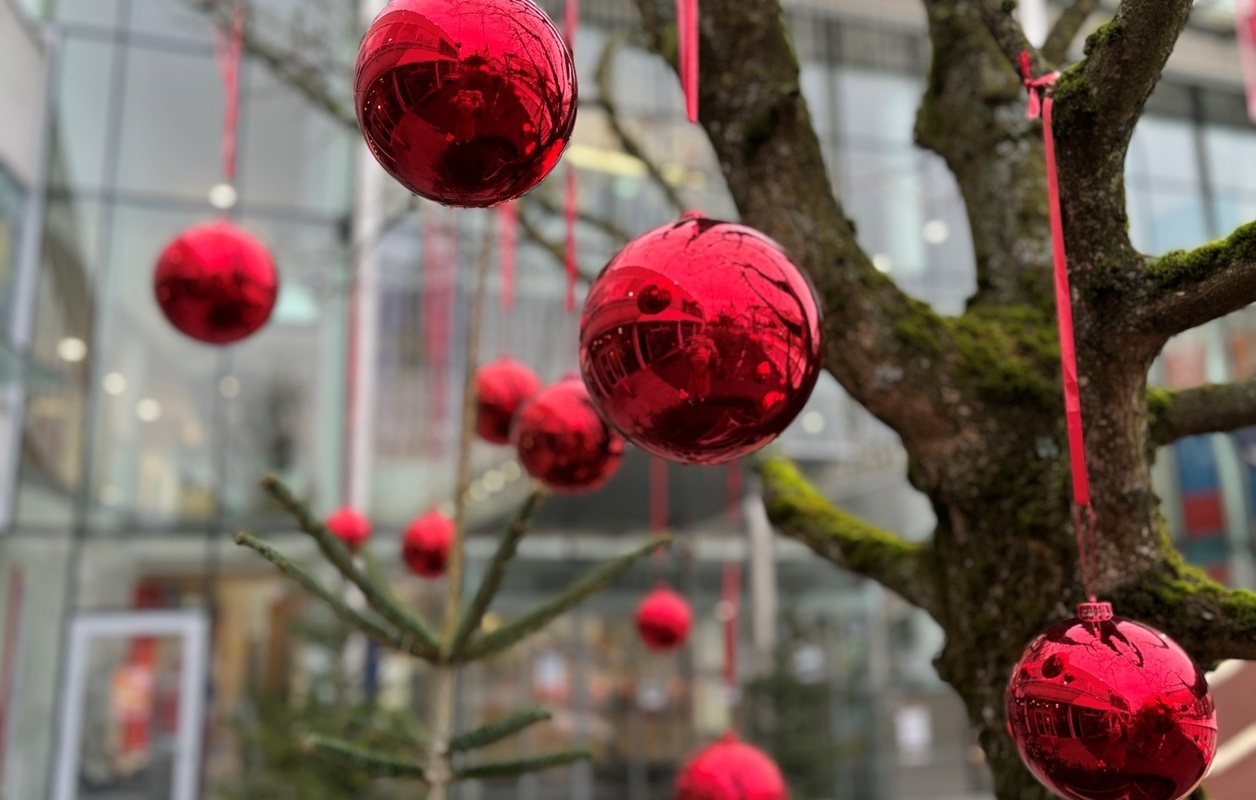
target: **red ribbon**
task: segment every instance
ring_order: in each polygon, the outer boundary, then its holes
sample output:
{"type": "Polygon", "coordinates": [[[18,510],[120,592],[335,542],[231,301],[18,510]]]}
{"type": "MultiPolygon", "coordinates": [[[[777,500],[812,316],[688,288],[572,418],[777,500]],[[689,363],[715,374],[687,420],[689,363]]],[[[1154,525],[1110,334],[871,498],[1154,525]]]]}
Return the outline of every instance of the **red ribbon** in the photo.
{"type": "Polygon", "coordinates": [[[452,316],[452,273],[456,270],[457,256],[457,217],[452,215],[445,219],[445,209],[431,205],[425,218],[423,266],[423,305],[424,357],[431,382],[432,394],[428,408],[428,430],[433,446],[433,453],[439,455],[443,450],[443,435],[448,399],[448,354],[452,316]]]}
{"type": "Polygon", "coordinates": [[[739,624],[741,580],[741,565],[739,561],[730,559],[723,565],[721,592],[721,599],[727,614],[724,624],[724,654],[723,675],[726,686],[730,691],[736,687],[737,673],[737,651],[739,624]]]}
{"type": "Polygon", "coordinates": [[[1092,505],[1084,440],[1069,279],[1061,209],[1057,163],[1053,130],[1053,112],[1054,100],[1051,91],[1059,75],[1055,72],[1034,79],[1029,52],[1022,52],[1020,58],[1021,71],[1029,99],[1027,119],[1042,118],[1054,268],[1054,279],[1063,380],[1064,399],[1075,503],[1074,520],[1084,585],[1087,594],[1094,600],[1093,588],[1097,577],[1093,549],[1095,525],[1095,516],[1092,505]]]}
{"type": "Polygon", "coordinates": [[[223,172],[226,182],[233,183],[236,177],[239,104],[239,80],[245,15],[243,2],[236,2],[229,24],[214,30],[214,52],[225,90],[225,104],[224,127],[222,139],[223,172]]]}
{"type": "Polygon", "coordinates": [[[669,480],[668,463],[662,458],[651,455],[649,480],[650,490],[650,522],[652,531],[656,533],[663,533],[668,527],[669,513],[669,480]]]}
{"type": "Polygon", "coordinates": [[[679,74],[686,103],[686,113],[689,122],[694,123],[698,122],[698,79],[699,33],[697,0],[676,0],[679,74]]]}
{"type": "Polygon", "coordinates": [[[1249,119],[1256,124],[1256,0],[1235,0],[1236,26],[1237,43],[1246,90],[1247,106],[1249,119]]]}
{"type": "Polygon", "coordinates": [[[728,462],[726,476],[726,503],[725,516],[731,522],[736,522],[740,516],[744,482],[739,461],[728,462]]]}
{"type": "Polygon", "coordinates": [[[578,0],[565,0],[564,11],[564,27],[563,34],[570,50],[574,51],[574,43],[576,39],[579,16],[579,5],[578,0]]]}
{"type": "Polygon", "coordinates": [[[567,281],[565,304],[566,311],[571,312],[575,307],[575,297],[578,274],[578,263],[576,242],[577,190],[575,170],[574,166],[568,165],[566,175],[565,222],[566,229],[565,240],[565,265],[567,281]]]}

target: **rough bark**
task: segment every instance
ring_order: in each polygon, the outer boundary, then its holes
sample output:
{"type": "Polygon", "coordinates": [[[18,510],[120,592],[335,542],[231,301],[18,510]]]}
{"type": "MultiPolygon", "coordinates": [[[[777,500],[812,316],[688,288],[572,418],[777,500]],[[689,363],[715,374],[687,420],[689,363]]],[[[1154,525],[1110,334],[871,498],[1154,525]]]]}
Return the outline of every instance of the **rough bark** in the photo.
{"type": "MultiPolygon", "coordinates": [[[[1001,800],[1045,800],[1051,796],[1024,769],[1004,728],[1003,693],[1009,669],[1034,634],[1067,615],[1084,596],[1071,520],[1070,474],[1049,274],[1050,256],[1040,126],[1024,120],[1023,91],[1014,63],[1027,48],[1037,75],[1050,69],[1048,60],[1028,46],[1007,5],[993,0],[926,0],[934,58],[916,129],[918,142],[943,155],[958,180],[972,226],[980,288],[963,317],[941,318],[909,300],[872,270],[829,186],[776,0],[704,0],[701,7],[701,118],[743,220],[779,239],[814,279],[826,310],[826,366],[857,400],[900,432],[911,459],[911,482],[930,497],[938,519],[934,538],[922,546],[906,543],[822,502],[794,469],[773,460],[762,467],[769,512],[782,529],[835,563],[883,583],[930,613],[946,631],[947,643],[935,663],[940,675],[959,692],[990,763],[1001,800]]],[[[1188,0],[1125,0],[1112,22],[1089,39],[1087,58],[1061,75],[1056,93],[1057,139],[1091,480],[1099,519],[1098,590],[1122,611],[1167,631],[1202,663],[1256,653],[1256,595],[1225,590],[1183,562],[1168,540],[1151,486],[1152,432],[1146,373],[1166,339],[1159,321],[1171,318],[1187,328],[1225,310],[1215,300],[1223,292],[1242,305],[1252,270],[1247,230],[1203,253],[1152,260],[1134,251],[1126,232],[1124,161],[1131,133],[1189,12],[1188,0]]],[[[1198,424],[1188,395],[1156,401],[1156,437],[1198,424]]],[[[675,35],[653,0],[637,0],[656,47],[665,54],[675,35]]],[[[1235,396],[1236,413],[1207,423],[1215,426],[1256,414],[1256,397],[1235,396]]]]}

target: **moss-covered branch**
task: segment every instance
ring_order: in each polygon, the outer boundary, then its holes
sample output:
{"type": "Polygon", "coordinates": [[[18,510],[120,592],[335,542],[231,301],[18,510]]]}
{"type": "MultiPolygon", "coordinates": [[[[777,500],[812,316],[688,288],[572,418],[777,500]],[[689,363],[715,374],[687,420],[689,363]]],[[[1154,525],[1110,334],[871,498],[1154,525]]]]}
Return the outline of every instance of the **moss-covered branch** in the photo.
{"type": "Polygon", "coordinates": [[[1151,439],[1155,445],[1166,445],[1186,437],[1200,434],[1232,431],[1241,428],[1256,425],[1256,377],[1244,381],[1227,384],[1211,384],[1186,390],[1172,391],[1158,388],[1149,390],[1148,399],[1151,439]]]}
{"type": "Polygon", "coordinates": [[[1079,34],[1092,13],[1099,7],[1099,0],[1074,0],[1057,19],[1041,49],[1044,58],[1051,63],[1061,64],[1068,56],[1068,49],[1079,34]]]}
{"type": "Polygon", "coordinates": [[[1201,570],[1186,563],[1166,540],[1167,561],[1162,567],[1144,576],[1137,582],[1115,590],[1109,596],[1118,614],[1153,625],[1171,636],[1202,666],[1206,667],[1226,659],[1256,660],[1256,593],[1246,590],[1231,590],[1212,580],[1201,570]]]}
{"type": "Polygon", "coordinates": [[[1209,243],[1191,251],[1175,251],[1149,261],[1133,290],[1124,294],[1129,307],[1130,329],[1140,336],[1153,337],[1160,345],[1171,336],[1243,308],[1256,301],[1256,221],[1237,228],[1228,238],[1209,243]]]}
{"type": "Polygon", "coordinates": [[[924,547],[907,541],[835,507],[811,486],[792,462],[782,458],[770,458],[758,466],[764,484],[764,499],[769,518],[784,533],[804,543],[819,555],[841,567],[881,583],[914,604],[927,610],[932,608],[931,591],[926,572],[920,568],[924,547]]]}

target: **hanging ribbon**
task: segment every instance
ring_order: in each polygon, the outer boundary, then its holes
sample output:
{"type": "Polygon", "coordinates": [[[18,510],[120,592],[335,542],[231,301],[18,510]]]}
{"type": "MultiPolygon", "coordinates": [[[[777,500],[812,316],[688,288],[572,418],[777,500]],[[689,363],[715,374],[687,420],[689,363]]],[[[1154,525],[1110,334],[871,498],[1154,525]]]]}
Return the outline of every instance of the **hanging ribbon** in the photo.
{"type": "Polygon", "coordinates": [[[423,329],[424,357],[432,392],[429,402],[427,420],[428,438],[432,443],[434,457],[443,454],[448,387],[448,353],[452,315],[451,277],[456,267],[457,251],[456,246],[457,218],[451,214],[446,222],[446,210],[434,205],[429,207],[424,221],[423,284],[423,329]]]}
{"type": "Polygon", "coordinates": [[[498,219],[501,280],[501,286],[499,298],[501,310],[508,313],[514,309],[514,284],[517,244],[518,211],[515,201],[510,201],[498,207],[497,215],[498,219]]]}
{"type": "Polygon", "coordinates": [[[1246,90],[1247,108],[1250,121],[1256,124],[1256,0],[1235,0],[1234,4],[1236,16],[1236,38],[1246,90]]]}
{"type": "Polygon", "coordinates": [[[239,106],[239,79],[243,41],[245,11],[243,1],[235,2],[230,19],[225,25],[214,29],[214,53],[224,87],[225,97],[224,126],[222,140],[223,174],[226,183],[233,185],[236,177],[239,106]]]}
{"type": "Polygon", "coordinates": [[[568,313],[573,311],[575,307],[576,286],[578,277],[578,264],[576,244],[577,194],[575,167],[568,164],[566,175],[565,224],[566,228],[565,255],[565,263],[567,283],[565,302],[565,309],[568,313]]]}
{"type": "Polygon", "coordinates": [[[731,700],[737,679],[737,651],[739,624],[741,580],[742,567],[739,561],[730,558],[723,566],[721,592],[721,600],[725,612],[724,623],[724,653],[723,678],[731,700]]]}
{"type": "MultiPolygon", "coordinates": [[[[657,456],[651,456],[649,480],[650,492],[650,520],[651,530],[656,534],[662,534],[667,530],[669,519],[669,478],[667,461],[657,456]]],[[[662,553],[660,548],[656,553],[662,553]]]]}
{"type": "Polygon", "coordinates": [[[1094,554],[1095,514],[1092,506],[1083,431],[1068,269],[1062,221],[1057,163],[1053,130],[1053,113],[1054,99],[1051,92],[1059,73],[1053,73],[1037,78],[1033,77],[1029,52],[1022,52],[1020,58],[1022,75],[1029,98],[1027,119],[1042,118],[1053,256],[1055,292],[1062,366],[1064,399],[1074,493],[1074,522],[1084,589],[1090,600],[1095,601],[1094,587],[1097,579],[1097,567],[1094,554]]]}
{"type": "Polygon", "coordinates": [[[578,0],[565,0],[564,9],[564,25],[563,34],[570,50],[574,53],[574,43],[576,39],[579,17],[579,5],[578,0]]]}
{"type": "Polygon", "coordinates": [[[698,122],[698,74],[699,40],[698,9],[697,0],[676,0],[678,48],[678,70],[686,104],[686,113],[689,122],[694,123],[698,122]]]}

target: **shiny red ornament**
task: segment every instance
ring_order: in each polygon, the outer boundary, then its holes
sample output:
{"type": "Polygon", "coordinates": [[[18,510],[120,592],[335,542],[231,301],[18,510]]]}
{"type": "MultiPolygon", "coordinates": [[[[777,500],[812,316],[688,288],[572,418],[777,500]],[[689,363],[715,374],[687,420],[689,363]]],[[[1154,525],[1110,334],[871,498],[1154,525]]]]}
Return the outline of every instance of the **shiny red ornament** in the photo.
{"type": "Polygon", "coordinates": [[[734,733],[728,733],[723,739],[706,747],[691,759],[679,775],[676,785],[676,800],[787,800],[788,790],[779,768],[774,761],[759,749],[739,741],[734,733]]]}
{"type": "Polygon", "coordinates": [[[1217,738],[1215,710],[1204,675],[1179,646],[1162,633],[1140,623],[1114,616],[1107,602],[1080,605],[1078,616],[1060,623],[1032,641],[1016,665],[1006,691],[1007,726],[1025,764],[1041,783],[1068,800],[1112,800],[1119,798],[1146,800],[1177,800],[1191,793],[1203,778],[1214,756],[1217,738]]]}
{"type": "Polygon", "coordinates": [[[514,416],[521,404],[541,390],[541,382],[532,370],[519,362],[507,357],[503,357],[478,369],[476,376],[477,406],[476,427],[477,433],[482,439],[497,444],[506,444],[510,442],[510,429],[514,416]]]}
{"type": "Polygon", "coordinates": [[[188,228],[170,242],[159,257],[154,276],[154,290],[157,301],[166,317],[178,330],[199,341],[219,345],[229,344],[246,338],[267,323],[275,304],[279,286],[278,274],[267,248],[255,237],[226,221],[188,228]]]}
{"type": "Polygon", "coordinates": [[[384,169],[413,193],[449,206],[488,207],[513,199],[531,190],[556,166],[571,137],[577,109],[576,73],[570,51],[547,15],[532,0],[392,0],[367,30],[358,54],[354,83],[358,121],[369,148],[384,169]]]}
{"type": "Polygon", "coordinates": [[[639,605],[636,612],[636,625],[642,640],[648,649],[658,652],[665,652],[680,647],[687,640],[692,620],[692,611],[687,601],[679,594],[665,587],[659,587],[645,597],[639,605]]]}
{"type": "Polygon", "coordinates": [[[352,508],[342,507],[328,516],[324,524],[327,529],[351,550],[357,550],[369,539],[371,532],[371,525],[369,519],[352,508]]]}
{"type": "Polygon", "coordinates": [[[555,489],[573,491],[594,489],[604,484],[617,470],[623,455],[624,441],[605,424],[591,403],[586,388],[578,379],[570,378],[539,391],[518,411],[512,430],[512,440],[517,448],[520,461],[529,474],[555,489]]]}
{"type": "Polygon", "coordinates": [[[822,336],[817,298],[810,283],[775,241],[748,227],[692,215],[650,231],[629,243],[607,264],[590,289],[582,316],[580,361],[583,379],[601,414],[631,442],[652,453],[680,463],[717,464],[734,460],[760,449],[782,432],[805,406],[821,369],[822,336]]]}
{"type": "Polygon", "coordinates": [[[436,511],[431,511],[412,522],[402,535],[402,552],[403,558],[409,569],[417,575],[430,578],[443,575],[446,569],[455,531],[454,521],[436,511]]]}

